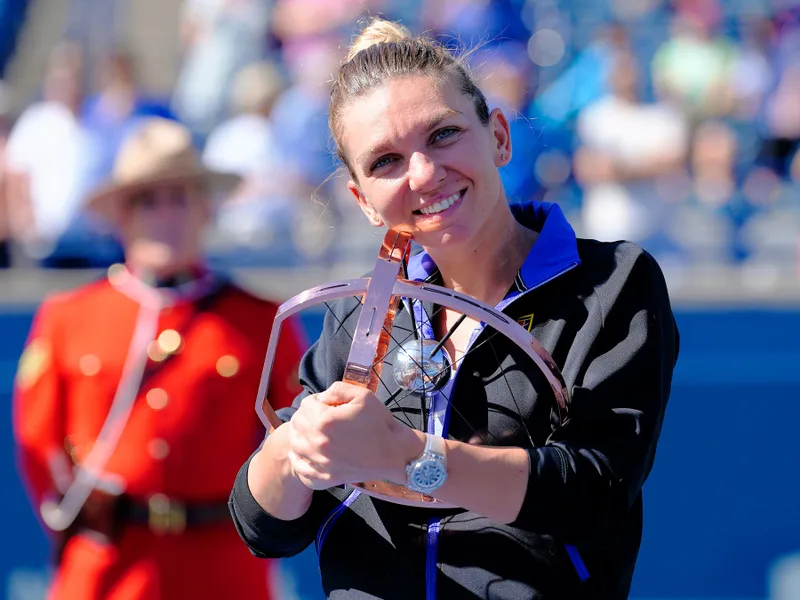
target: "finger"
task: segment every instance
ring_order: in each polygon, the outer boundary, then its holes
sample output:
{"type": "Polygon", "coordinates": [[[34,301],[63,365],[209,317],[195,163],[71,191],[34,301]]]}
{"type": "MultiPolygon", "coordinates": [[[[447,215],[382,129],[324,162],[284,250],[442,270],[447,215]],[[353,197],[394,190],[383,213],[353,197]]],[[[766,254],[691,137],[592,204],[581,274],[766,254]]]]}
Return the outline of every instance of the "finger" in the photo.
{"type": "Polygon", "coordinates": [[[300,455],[295,452],[290,450],[288,456],[292,470],[298,475],[302,475],[308,478],[316,476],[316,470],[310,462],[300,455]]]}
{"type": "Polygon", "coordinates": [[[290,440],[289,451],[298,459],[302,460],[311,465],[319,472],[326,472],[331,461],[329,457],[320,449],[319,445],[312,443],[309,439],[299,435],[296,439],[290,440]]]}
{"type": "Polygon", "coordinates": [[[300,407],[297,412],[302,412],[313,417],[318,415],[328,407],[324,403],[320,401],[320,394],[312,394],[302,399],[301,402],[300,407]]]}
{"type": "Polygon", "coordinates": [[[358,396],[359,392],[364,388],[342,382],[334,382],[330,387],[317,395],[319,402],[331,406],[339,405],[348,403],[358,396]]]}
{"type": "Polygon", "coordinates": [[[291,427],[288,437],[288,447],[295,455],[300,457],[307,461],[323,466],[330,462],[325,450],[330,447],[330,439],[320,431],[318,427],[314,424],[298,420],[298,422],[290,421],[291,427]]]}
{"type": "Polygon", "coordinates": [[[316,485],[316,479],[309,477],[309,475],[303,468],[295,469],[293,465],[293,473],[303,484],[310,489],[315,489],[316,485]]]}
{"type": "Polygon", "coordinates": [[[298,478],[305,486],[311,490],[316,491],[320,491],[325,490],[331,487],[328,483],[306,478],[298,475],[298,478]]]}
{"type": "Polygon", "coordinates": [[[301,435],[307,435],[313,427],[312,423],[307,411],[298,410],[291,418],[289,422],[292,428],[289,438],[291,440],[297,439],[301,435]]]}
{"type": "Polygon", "coordinates": [[[305,486],[311,489],[327,489],[330,485],[330,475],[326,473],[318,471],[313,464],[290,452],[289,456],[292,469],[295,474],[305,486]]]}
{"type": "Polygon", "coordinates": [[[319,402],[316,398],[309,397],[302,399],[300,408],[295,412],[290,421],[297,430],[302,432],[307,435],[311,435],[313,431],[317,429],[320,423],[329,407],[319,402]]]}
{"type": "Polygon", "coordinates": [[[319,472],[326,472],[330,463],[330,459],[318,451],[312,446],[301,441],[290,448],[292,453],[297,459],[310,464],[313,468],[319,472]]]}

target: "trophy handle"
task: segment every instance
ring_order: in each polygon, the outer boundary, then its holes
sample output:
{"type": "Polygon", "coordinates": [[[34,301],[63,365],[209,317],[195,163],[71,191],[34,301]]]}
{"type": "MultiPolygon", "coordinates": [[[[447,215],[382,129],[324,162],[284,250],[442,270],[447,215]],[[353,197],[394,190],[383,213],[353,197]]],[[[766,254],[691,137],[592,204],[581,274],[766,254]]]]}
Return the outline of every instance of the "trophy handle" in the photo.
{"type": "MultiPolygon", "coordinates": [[[[380,358],[386,354],[390,342],[392,325],[401,297],[394,294],[395,285],[401,276],[401,269],[409,254],[411,246],[411,234],[390,229],[385,236],[362,303],[343,377],[343,381],[367,388],[376,393],[379,384],[382,365],[380,358]]],[[[374,480],[350,484],[362,492],[378,498],[411,505],[434,505],[438,507],[453,507],[437,499],[393,482],[374,480]]]]}

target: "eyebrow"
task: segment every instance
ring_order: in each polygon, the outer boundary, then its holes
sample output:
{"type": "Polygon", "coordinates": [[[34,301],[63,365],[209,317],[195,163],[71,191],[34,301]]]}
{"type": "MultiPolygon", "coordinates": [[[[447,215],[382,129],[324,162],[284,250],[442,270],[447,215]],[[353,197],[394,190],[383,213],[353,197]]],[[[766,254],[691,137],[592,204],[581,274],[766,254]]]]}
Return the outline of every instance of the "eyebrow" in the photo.
{"type": "MultiPolygon", "coordinates": [[[[464,114],[460,111],[450,108],[442,112],[431,117],[422,124],[421,128],[426,132],[435,128],[445,120],[454,116],[464,114]]],[[[390,149],[391,145],[390,141],[382,141],[375,146],[360,154],[356,159],[359,163],[368,157],[380,154],[390,149]]]]}

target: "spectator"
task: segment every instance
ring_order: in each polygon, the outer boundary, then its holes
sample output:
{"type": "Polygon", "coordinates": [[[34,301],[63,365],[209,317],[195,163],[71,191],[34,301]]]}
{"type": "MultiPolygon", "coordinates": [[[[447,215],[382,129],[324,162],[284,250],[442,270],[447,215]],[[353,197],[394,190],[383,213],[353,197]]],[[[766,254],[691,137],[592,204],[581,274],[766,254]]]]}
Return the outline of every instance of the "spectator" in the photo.
{"type": "Polygon", "coordinates": [[[12,238],[17,242],[26,257],[39,263],[54,254],[59,241],[81,210],[87,183],[87,158],[89,147],[88,138],[77,117],[81,98],[81,81],[83,70],[83,58],[80,49],[70,42],[62,42],[53,49],[48,64],[43,85],[43,98],[25,109],[10,132],[5,159],[7,172],[9,223],[12,238]]]}
{"type": "Polygon", "coordinates": [[[643,103],[638,92],[639,67],[633,55],[620,53],[610,76],[610,94],[580,112],[576,128],[579,144],[575,157],[576,175],[584,190],[583,222],[589,236],[606,241],[623,239],[642,243],[657,233],[665,214],[665,207],[656,190],[656,179],[675,173],[687,158],[689,129],[683,115],[665,102],[643,103]]]}
{"type": "MultiPolygon", "coordinates": [[[[737,263],[745,260],[748,256],[747,245],[743,236],[747,222],[760,211],[753,192],[762,187],[759,182],[760,170],[748,174],[748,169],[737,169],[737,158],[739,146],[735,131],[726,122],[719,120],[709,120],[698,126],[693,136],[690,162],[692,185],[689,203],[700,209],[701,213],[714,216],[730,231],[730,239],[726,240],[723,255],[716,260],[737,263]]],[[[705,237],[711,237],[710,230],[705,237]]]]}
{"type": "Polygon", "coordinates": [[[275,103],[272,120],[276,137],[281,141],[281,149],[285,167],[295,185],[294,196],[297,202],[297,208],[304,216],[298,220],[300,229],[295,232],[294,241],[306,261],[326,260],[334,240],[333,227],[342,225],[345,213],[336,202],[324,202],[324,209],[310,199],[329,194],[328,178],[335,170],[336,165],[328,132],[328,101],[332,74],[340,60],[337,37],[323,36],[284,46],[283,55],[291,83],[275,103]]]}
{"type": "Polygon", "coordinates": [[[89,96],[82,106],[81,121],[91,138],[92,150],[91,184],[95,185],[104,180],[111,174],[118,150],[122,141],[141,118],[151,116],[174,119],[175,118],[167,104],[145,92],[139,82],[136,63],[132,54],[119,48],[111,52],[100,60],[96,75],[99,91],[89,96]]]}
{"type": "Polygon", "coordinates": [[[694,122],[705,118],[728,114],[734,106],[734,98],[732,73],[739,51],[733,41],[715,33],[713,17],[688,5],[673,17],[672,36],[658,50],[652,62],[652,74],[655,87],[660,96],[671,100],[680,106],[694,122]]]}
{"type": "Polygon", "coordinates": [[[800,145],[800,66],[796,63],[783,70],[776,88],[766,101],[764,116],[764,128],[765,152],[769,158],[767,165],[783,176],[788,175],[789,163],[794,152],[800,145]]]}
{"type": "Polygon", "coordinates": [[[274,0],[183,0],[180,29],[184,58],[172,101],[173,109],[180,119],[188,125],[200,139],[204,139],[215,125],[225,117],[227,90],[239,70],[246,65],[264,58],[274,0]]]}
{"type": "Polygon", "coordinates": [[[207,167],[238,174],[243,182],[221,205],[217,219],[217,227],[226,238],[238,245],[258,246],[268,255],[280,248],[290,249],[295,212],[297,208],[296,187],[292,182],[292,175],[283,161],[283,149],[275,135],[271,117],[272,107],[284,88],[284,78],[273,62],[262,62],[245,67],[236,77],[231,96],[231,105],[234,116],[217,126],[208,137],[202,159],[207,167]]]}

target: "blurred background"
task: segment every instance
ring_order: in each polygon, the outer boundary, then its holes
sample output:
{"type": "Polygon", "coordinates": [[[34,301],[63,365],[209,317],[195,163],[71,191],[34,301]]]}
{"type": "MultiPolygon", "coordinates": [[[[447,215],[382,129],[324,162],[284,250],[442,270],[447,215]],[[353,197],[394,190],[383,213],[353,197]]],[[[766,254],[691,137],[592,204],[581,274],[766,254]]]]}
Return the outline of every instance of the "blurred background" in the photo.
{"type": "MultiPolygon", "coordinates": [[[[230,271],[256,291],[279,300],[324,281],[361,275],[372,263],[382,233],[368,226],[338,174],[327,131],[328,86],[362,15],[373,13],[400,20],[416,33],[427,31],[449,44],[480,48],[470,61],[491,106],[502,106],[511,119],[514,159],[502,172],[510,202],[537,199],[560,203],[579,235],[605,240],[629,239],[654,253],[666,273],[682,335],[681,355],[654,471],[645,488],[645,530],[631,598],[654,600],[800,600],[800,351],[800,58],[800,2],[793,0],[151,0],[0,0],[0,403],[0,487],[3,491],[0,599],[41,600],[49,576],[47,544],[25,496],[16,472],[10,420],[11,385],[33,312],[47,292],[77,287],[125,258],[112,228],[82,208],[88,190],[109,177],[119,143],[139,117],[156,114],[188,124],[208,166],[241,174],[245,182],[229,197],[220,199],[206,245],[210,265],[230,271]]],[[[319,598],[314,558],[307,553],[282,563],[281,584],[286,599],[319,598]]],[[[320,324],[312,317],[305,322],[312,337],[320,324]]]]}

